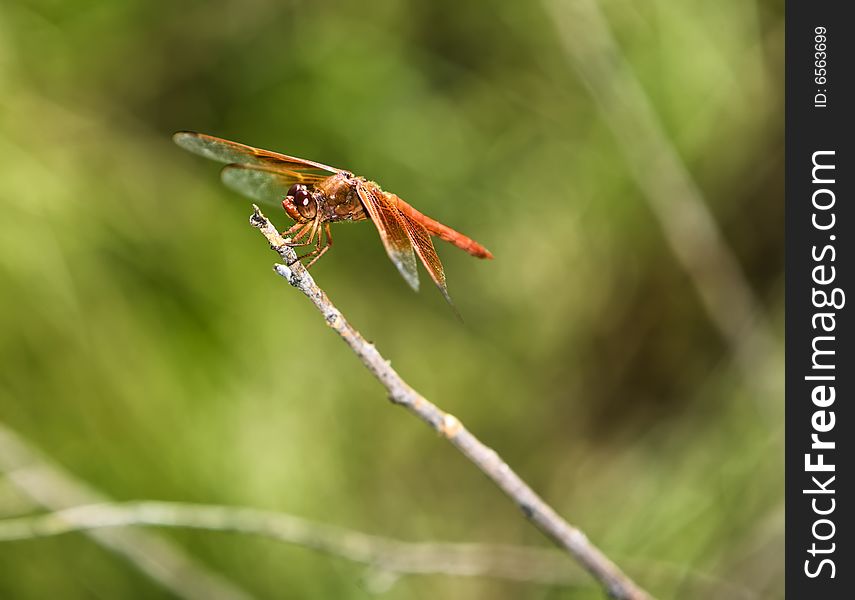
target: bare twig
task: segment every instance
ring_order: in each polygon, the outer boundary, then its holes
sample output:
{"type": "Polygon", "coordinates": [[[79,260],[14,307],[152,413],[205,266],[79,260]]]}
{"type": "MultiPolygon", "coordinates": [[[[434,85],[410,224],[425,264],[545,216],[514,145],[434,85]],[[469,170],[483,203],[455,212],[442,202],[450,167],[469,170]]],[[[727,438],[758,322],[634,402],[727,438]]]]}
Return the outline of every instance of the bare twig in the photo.
{"type": "Polygon", "coordinates": [[[768,323],[736,257],[722,235],[698,188],[666,134],[645,92],[616,43],[596,0],[543,0],[557,27],[567,56],[605,117],[624,154],[632,175],[661,226],[668,244],[692,282],[710,319],[733,350],[741,368],[755,377],[757,360],[765,358],[774,342],[768,323]]]}
{"type": "Polygon", "coordinates": [[[269,220],[255,207],[250,223],[260,230],[271,246],[287,264],[275,264],[275,271],[307,296],[321,313],[327,323],[348,345],[368,369],[385,387],[392,402],[405,408],[425,422],[453,445],[515,502],[526,517],[560,547],[568,552],[597,579],[610,596],[620,599],[645,599],[650,597],[588,540],[582,532],[569,524],[547,504],[492,450],[470,433],[456,417],[443,411],[419,394],[402,379],[371,343],[352,327],[319,287],[269,220]]]}
{"type": "Polygon", "coordinates": [[[143,525],[169,527],[181,527],[259,535],[369,565],[376,570],[395,575],[420,574],[438,574],[462,576],[481,576],[523,582],[563,586],[581,584],[580,571],[574,571],[567,556],[553,550],[515,546],[443,543],[412,543],[381,537],[310,521],[289,514],[241,507],[148,501],[77,506],[47,514],[0,520],[0,541],[27,539],[95,529],[143,525]]]}
{"type": "MultiPolygon", "coordinates": [[[[155,533],[129,529],[87,531],[87,535],[100,545],[122,556],[143,573],[178,597],[190,600],[248,600],[250,596],[224,577],[211,571],[186,553],[183,549],[155,533]]],[[[107,500],[103,495],[66,473],[13,431],[0,424],[0,468],[12,485],[36,503],[51,510],[60,510],[72,505],[101,503],[107,500]]]]}

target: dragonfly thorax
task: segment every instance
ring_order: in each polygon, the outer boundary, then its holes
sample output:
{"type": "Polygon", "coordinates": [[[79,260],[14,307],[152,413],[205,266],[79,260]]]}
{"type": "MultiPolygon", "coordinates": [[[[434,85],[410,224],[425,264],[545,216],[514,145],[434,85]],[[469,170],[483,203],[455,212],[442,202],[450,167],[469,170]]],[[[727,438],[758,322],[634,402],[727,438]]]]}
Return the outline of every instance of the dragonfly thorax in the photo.
{"type": "Polygon", "coordinates": [[[359,197],[358,186],[364,183],[363,179],[355,177],[351,173],[341,172],[333,175],[316,184],[315,189],[321,194],[319,197],[320,203],[319,207],[322,213],[322,218],[331,222],[340,221],[357,221],[366,219],[366,215],[359,197]]]}

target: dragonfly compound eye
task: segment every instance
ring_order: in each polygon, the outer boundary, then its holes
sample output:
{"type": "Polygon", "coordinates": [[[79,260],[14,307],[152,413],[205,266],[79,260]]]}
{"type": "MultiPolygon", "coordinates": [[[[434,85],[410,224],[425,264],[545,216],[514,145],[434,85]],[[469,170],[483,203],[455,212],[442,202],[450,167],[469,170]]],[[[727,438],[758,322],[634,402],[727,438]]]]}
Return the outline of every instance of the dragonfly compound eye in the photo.
{"type": "Polygon", "coordinates": [[[292,201],[294,206],[299,214],[306,219],[314,219],[317,209],[317,204],[312,194],[304,184],[293,184],[288,192],[288,196],[292,201]]]}

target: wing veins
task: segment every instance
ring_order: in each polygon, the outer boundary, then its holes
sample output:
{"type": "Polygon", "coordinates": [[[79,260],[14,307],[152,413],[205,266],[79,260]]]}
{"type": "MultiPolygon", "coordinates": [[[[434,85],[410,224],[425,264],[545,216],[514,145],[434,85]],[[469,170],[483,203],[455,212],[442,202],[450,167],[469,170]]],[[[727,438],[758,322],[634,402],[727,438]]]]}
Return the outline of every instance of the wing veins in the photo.
{"type": "Polygon", "coordinates": [[[420,260],[447,302],[453,306],[450,296],[447,289],[446,280],[443,267],[432,242],[430,233],[423,225],[403,213],[399,213],[405,225],[406,231],[420,260]]]}
{"type": "Polygon", "coordinates": [[[320,163],[254,147],[209,135],[190,131],[179,131],[172,136],[176,144],[189,151],[209,159],[224,163],[263,165],[274,168],[279,168],[283,166],[294,171],[319,171],[331,174],[343,172],[342,170],[320,163]]]}
{"type": "Polygon", "coordinates": [[[412,242],[405,228],[405,223],[400,213],[389,205],[385,198],[379,197],[380,191],[361,183],[357,185],[357,192],[363,204],[378,232],[389,257],[395,265],[402,276],[413,289],[417,291],[419,286],[418,274],[412,242]]]}

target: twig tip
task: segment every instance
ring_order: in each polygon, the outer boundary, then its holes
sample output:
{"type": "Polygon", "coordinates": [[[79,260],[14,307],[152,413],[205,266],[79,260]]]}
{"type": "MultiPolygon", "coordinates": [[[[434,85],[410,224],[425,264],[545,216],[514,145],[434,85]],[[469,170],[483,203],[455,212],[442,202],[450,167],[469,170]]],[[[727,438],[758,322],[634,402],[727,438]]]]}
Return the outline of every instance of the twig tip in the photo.
{"type": "Polygon", "coordinates": [[[255,227],[261,229],[266,225],[267,221],[266,217],[263,214],[260,209],[256,204],[252,204],[253,209],[253,213],[250,217],[250,224],[255,227]]]}

